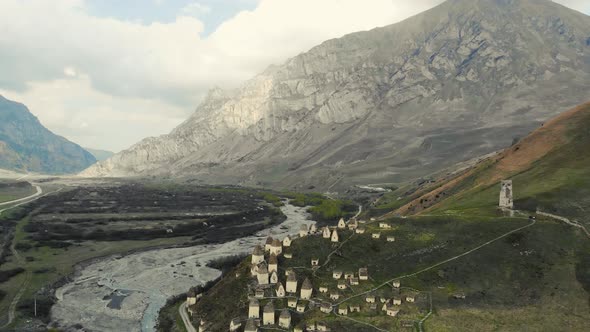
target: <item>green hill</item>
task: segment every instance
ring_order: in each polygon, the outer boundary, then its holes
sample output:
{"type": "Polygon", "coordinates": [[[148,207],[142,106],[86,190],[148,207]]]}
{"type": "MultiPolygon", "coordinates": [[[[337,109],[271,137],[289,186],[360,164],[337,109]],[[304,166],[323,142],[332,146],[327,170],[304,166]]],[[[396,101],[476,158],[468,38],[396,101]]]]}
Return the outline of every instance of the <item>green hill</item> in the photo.
{"type": "Polygon", "coordinates": [[[410,202],[395,212],[402,214],[441,214],[468,215],[486,213],[492,213],[497,205],[499,190],[499,180],[512,179],[514,184],[515,208],[533,212],[538,209],[578,220],[590,226],[586,217],[586,212],[590,207],[590,154],[588,150],[590,143],[590,102],[569,111],[548,122],[513,146],[498,154],[482,161],[477,165],[452,179],[442,179],[431,186],[429,190],[424,190],[410,202]]]}
{"type": "MultiPolygon", "coordinates": [[[[417,191],[409,199],[409,203],[380,220],[367,222],[365,234],[357,234],[347,230],[339,230],[340,240],[336,245],[318,235],[294,240],[291,249],[293,259],[279,258],[279,280],[284,283],[286,269],[294,269],[300,285],[305,278],[310,278],[314,288],[314,294],[304,313],[292,312],[293,324],[312,324],[323,321],[334,331],[577,331],[587,329],[590,318],[590,239],[579,229],[547,217],[528,218],[537,208],[584,222],[582,215],[590,206],[587,193],[590,187],[590,155],[586,152],[590,139],[590,103],[559,116],[508,149],[457,174],[445,177],[417,191]],[[517,209],[530,211],[512,216],[497,210],[499,180],[513,178],[517,209]],[[348,282],[336,301],[328,295],[338,287],[331,274],[336,270],[356,272],[363,267],[368,268],[370,279],[355,285],[348,282]],[[380,310],[382,305],[379,301],[375,312],[365,300],[367,294],[387,299],[402,298],[397,317],[390,317],[380,310]],[[340,316],[335,311],[345,305],[360,306],[361,312],[340,316]],[[329,303],[334,311],[328,315],[317,308],[322,303],[329,303]],[[320,268],[311,268],[311,258],[320,258],[320,268]],[[408,294],[415,296],[415,303],[403,301],[408,294]],[[329,287],[329,294],[319,293],[319,286],[329,287]],[[401,281],[401,288],[391,288],[394,280],[401,281]],[[380,221],[388,223],[392,229],[381,229],[380,221]],[[380,233],[380,239],[372,239],[372,233],[380,233]],[[395,214],[408,214],[401,218],[395,214]]],[[[247,319],[248,298],[253,297],[256,283],[250,276],[249,262],[244,262],[209,291],[195,307],[194,323],[204,320],[214,330],[225,330],[232,318],[247,319]]],[[[277,299],[268,291],[260,301],[262,307],[272,300],[277,311],[287,306],[287,299],[277,299]]]]}

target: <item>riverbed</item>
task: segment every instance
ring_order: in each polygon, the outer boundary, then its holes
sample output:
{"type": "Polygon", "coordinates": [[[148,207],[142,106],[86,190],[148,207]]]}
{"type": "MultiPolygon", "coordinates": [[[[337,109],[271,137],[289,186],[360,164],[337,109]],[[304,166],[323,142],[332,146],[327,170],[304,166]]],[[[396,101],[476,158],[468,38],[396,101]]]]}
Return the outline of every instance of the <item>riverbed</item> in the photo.
{"type": "Polygon", "coordinates": [[[255,235],[220,244],[204,245],[182,248],[152,250],[128,255],[107,257],[82,268],[76,274],[71,282],[56,290],[57,303],[52,308],[52,323],[66,328],[80,323],[86,331],[134,331],[149,332],[154,331],[159,310],[164,306],[168,298],[186,292],[189,288],[218,278],[222,273],[218,270],[206,267],[207,262],[219,258],[244,253],[250,253],[256,244],[263,243],[268,235],[282,239],[286,236],[296,234],[301,225],[315,223],[308,219],[309,215],[305,209],[286,204],[281,209],[288,218],[281,224],[259,232],[255,235]],[[111,301],[115,298],[116,305],[111,301]]]}

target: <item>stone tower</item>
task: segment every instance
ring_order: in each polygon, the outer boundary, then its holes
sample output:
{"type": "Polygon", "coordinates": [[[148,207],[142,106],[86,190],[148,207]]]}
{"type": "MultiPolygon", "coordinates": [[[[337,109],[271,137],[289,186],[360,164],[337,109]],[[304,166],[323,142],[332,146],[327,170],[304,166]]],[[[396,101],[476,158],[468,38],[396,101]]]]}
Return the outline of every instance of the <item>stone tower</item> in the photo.
{"type": "Polygon", "coordinates": [[[512,180],[503,180],[505,181],[501,181],[501,188],[499,202],[499,207],[512,209],[514,207],[513,198],[513,187],[512,180]]]}

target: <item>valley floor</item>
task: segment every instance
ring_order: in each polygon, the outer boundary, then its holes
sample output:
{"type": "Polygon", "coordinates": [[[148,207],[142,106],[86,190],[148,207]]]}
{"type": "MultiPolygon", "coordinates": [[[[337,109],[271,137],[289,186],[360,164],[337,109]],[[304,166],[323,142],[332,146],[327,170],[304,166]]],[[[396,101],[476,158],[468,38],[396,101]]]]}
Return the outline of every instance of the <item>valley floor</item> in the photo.
{"type": "Polygon", "coordinates": [[[58,300],[52,311],[52,320],[60,326],[72,326],[78,323],[90,330],[105,331],[153,331],[155,326],[159,309],[165,305],[168,298],[184,293],[193,286],[206,283],[219,277],[222,272],[205,266],[207,262],[219,258],[249,252],[253,245],[263,240],[270,234],[281,237],[297,232],[301,225],[310,223],[304,208],[287,205],[280,208],[287,217],[286,221],[272,228],[261,231],[256,235],[220,244],[202,245],[183,248],[152,250],[124,256],[113,256],[81,268],[71,282],[58,289],[56,295],[58,300]],[[115,295],[121,296],[116,310],[108,307],[115,295]]]}

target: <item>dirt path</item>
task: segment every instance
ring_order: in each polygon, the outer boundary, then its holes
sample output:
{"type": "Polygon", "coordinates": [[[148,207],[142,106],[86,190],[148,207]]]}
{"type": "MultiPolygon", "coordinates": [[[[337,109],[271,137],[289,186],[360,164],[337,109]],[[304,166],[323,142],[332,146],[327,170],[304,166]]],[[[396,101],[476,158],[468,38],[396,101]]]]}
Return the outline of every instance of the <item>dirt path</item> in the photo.
{"type": "Polygon", "coordinates": [[[574,227],[579,228],[590,238],[590,233],[587,228],[578,222],[574,221],[573,221],[565,217],[552,214],[544,212],[537,210],[536,213],[543,216],[558,220],[563,222],[569,225],[574,227]]]}
{"type": "Polygon", "coordinates": [[[9,205],[16,203],[22,202],[24,203],[0,210],[0,213],[17,206],[28,203],[28,200],[35,198],[41,195],[42,195],[43,191],[41,187],[37,185],[34,185],[35,189],[36,187],[36,192],[33,194],[26,197],[6,202],[4,202],[0,203],[0,206],[4,206],[9,205]]]}
{"type": "Polygon", "coordinates": [[[197,332],[193,325],[192,324],[187,312],[187,304],[185,301],[179,308],[179,314],[180,314],[186,328],[188,332],[197,332]]]}

